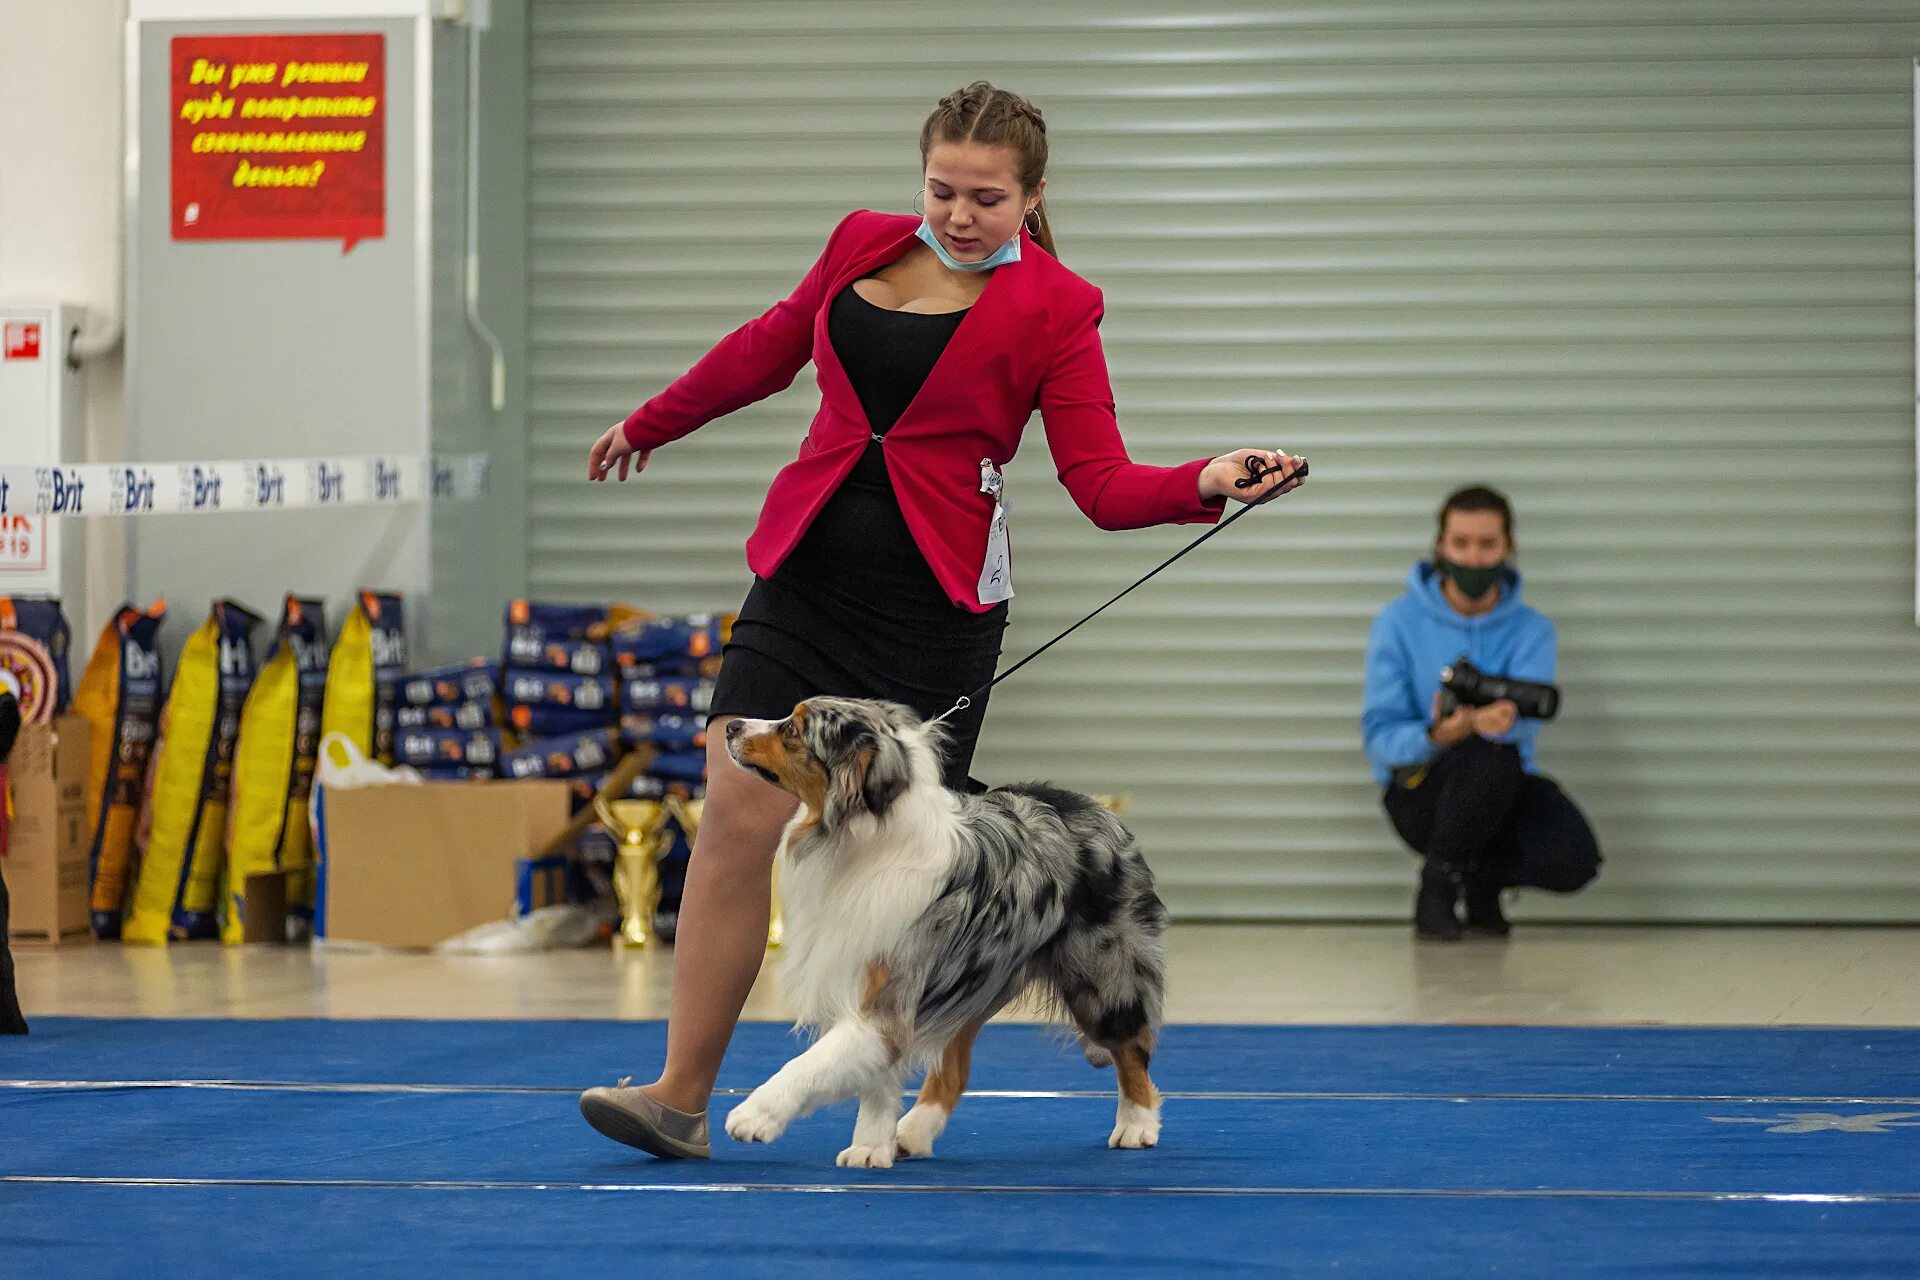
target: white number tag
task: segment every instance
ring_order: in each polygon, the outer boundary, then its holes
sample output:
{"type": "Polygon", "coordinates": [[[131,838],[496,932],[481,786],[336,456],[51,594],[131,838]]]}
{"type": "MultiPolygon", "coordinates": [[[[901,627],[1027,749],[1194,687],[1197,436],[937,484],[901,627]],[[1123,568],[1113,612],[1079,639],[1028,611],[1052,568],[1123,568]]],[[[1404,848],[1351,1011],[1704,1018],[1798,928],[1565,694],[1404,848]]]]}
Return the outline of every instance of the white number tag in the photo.
{"type": "Polygon", "coordinates": [[[1004,497],[995,507],[978,587],[978,598],[983,603],[994,603],[1007,600],[1015,596],[1011,575],[1006,501],[1004,497]]]}

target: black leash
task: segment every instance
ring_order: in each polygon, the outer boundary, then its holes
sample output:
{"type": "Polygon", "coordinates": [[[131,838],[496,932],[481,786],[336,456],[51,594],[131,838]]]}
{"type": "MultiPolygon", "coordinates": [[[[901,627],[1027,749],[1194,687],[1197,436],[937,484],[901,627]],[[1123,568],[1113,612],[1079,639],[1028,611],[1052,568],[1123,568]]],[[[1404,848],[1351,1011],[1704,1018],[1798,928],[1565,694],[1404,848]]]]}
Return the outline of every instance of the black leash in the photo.
{"type": "MultiPolygon", "coordinates": [[[[989,681],[959,698],[952,708],[933,719],[934,724],[972,706],[974,698],[987,692],[1146,582],[1263,503],[1248,503],[1218,523],[1102,605],[989,681]]],[[[1242,489],[1258,485],[1266,476],[1279,469],[1252,455],[1245,464],[1249,475],[1235,481],[1235,488],[1242,489]]],[[[1300,465],[1287,479],[1291,480],[1304,479],[1308,474],[1308,465],[1303,459],[1300,465]]]]}

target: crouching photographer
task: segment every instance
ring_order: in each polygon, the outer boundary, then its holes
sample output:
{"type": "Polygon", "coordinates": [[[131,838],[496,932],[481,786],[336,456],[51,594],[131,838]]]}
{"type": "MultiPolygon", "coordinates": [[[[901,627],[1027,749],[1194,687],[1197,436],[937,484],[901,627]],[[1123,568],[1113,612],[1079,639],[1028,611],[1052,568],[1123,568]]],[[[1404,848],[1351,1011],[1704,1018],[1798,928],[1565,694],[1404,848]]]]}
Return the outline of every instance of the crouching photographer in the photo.
{"type": "Polygon", "coordinates": [[[1407,576],[1407,592],[1382,610],[1373,624],[1368,647],[1362,727],[1364,742],[1393,827],[1424,863],[1415,905],[1415,929],[1423,939],[1457,940],[1464,930],[1458,911],[1464,899],[1464,929],[1500,937],[1510,932],[1500,904],[1503,889],[1527,887],[1571,893],[1595,877],[1601,858],[1591,827],[1570,799],[1537,768],[1537,739],[1542,725],[1558,711],[1553,622],[1521,601],[1521,576],[1508,562],[1514,548],[1512,507],[1498,491],[1473,485],[1450,495],[1441,508],[1433,559],[1416,563],[1407,576]]]}

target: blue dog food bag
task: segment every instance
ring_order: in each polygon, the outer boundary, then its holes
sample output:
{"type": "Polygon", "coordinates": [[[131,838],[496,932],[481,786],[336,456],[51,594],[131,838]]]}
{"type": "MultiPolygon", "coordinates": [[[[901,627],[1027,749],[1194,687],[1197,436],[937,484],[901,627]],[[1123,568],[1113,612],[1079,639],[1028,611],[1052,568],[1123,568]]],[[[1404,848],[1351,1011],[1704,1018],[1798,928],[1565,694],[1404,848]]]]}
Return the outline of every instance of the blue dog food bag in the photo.
{"type": "Polygon", "coordinates": [[[414,673],[403,678],[399,687],[399,705],[413,707],[490,701],[497,691],[497,682],[492,662],[482,657],[414,673]]]}
{"type": "Polygon", "coordinates": [[[607,771],[619,756],[619,746],[615,729],[609,727],[581,733],[537,741],[501,757],[499,771],[502,777],[513,779],[538,778],[567,778],[607,771]]]}
{"type": "Polygon", "coordinates": [[[397,755],[401,763],[419,767],[474,766],[492,768],[501,756],[497,730],[419,729],[400,731],[397,736],[397,755]]]}
{"type": "Polygon", "coordinates": [[[462,765],[433,765],[416,767],[423,780],[431,782],[461,782],[492,779],[496,776],[494,770],[489,767],[462,765]]]}
{"type": "Polygon", "coordinates": [[[684,751],[707,746],[706,718],[673,713],[637,714],[623,716],[620,723],[622,738],[630,744],[650,743],[664,751],[684,751]]]}
{"type": "Polygon", "coordinates": [[[714,681],[697,677],[657,677],[631,677],[622,684],[621,706],[624,711],[634,713],[680,712],[707,716],[711,710],[714,681]]]}
{"type": "Polygon", "coordinates": [[[507,710],[508,724],[515,732],[535,738],[557,737],[605,727],[610,722],[611,710],[582,710],[544,705],[514,704],[507,710]]]}
{"type": "Polygon", "coordinates": [[[551,670],[590,676],[606,674],[611,668],[611,653],[605,641],[608,630],[608,610],[603,606],[543,603],[521,599],[510,602],[505,613],[504,666],[538,670],[551,670]]]}
{"type": "Polygon", "coordinates": [[[683,751],[666,751],[659,754],[650,765],[648,773],[669,783],[704,783],[706,778],[706,753],[702,750],[687,750],[683,751]]]}
{"type": "Polygon", "coordinates": [[[484,702],[456,703],[401,707],[396,711],[396,726],[400,729],[454,729],[472,731],[490,727],[493,722],[492,706],[484,702]]]}
{"type": "Polygon", "coordinates": [[[641,620],[618,627],[613,633],[612,641],[615,660],[623,667],[681,665],[719,658],[731,629],[732,615],[701,613],[641,620]]]}
{"type": "Polygon", "coordinates": [[[615,708],[613,683],[610,677],[577,676],[512,670],[505,673],[503,688],[505,700],[511,704],[541,706],[602,714],[600,724],[611,722],[615,708]]]}

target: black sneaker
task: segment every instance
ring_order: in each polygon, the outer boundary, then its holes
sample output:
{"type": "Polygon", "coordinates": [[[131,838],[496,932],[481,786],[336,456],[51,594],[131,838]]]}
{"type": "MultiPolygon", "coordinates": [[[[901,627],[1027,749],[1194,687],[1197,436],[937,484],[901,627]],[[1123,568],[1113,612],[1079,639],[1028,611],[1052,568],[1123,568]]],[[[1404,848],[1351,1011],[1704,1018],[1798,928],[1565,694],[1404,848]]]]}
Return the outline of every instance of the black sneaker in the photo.
{"type": "Polygon", "coordinates": [[[1423,872],[1415,906],[1414,924],[1417,936],[1426,940],[1457,941],[1463,935],[1455,911],[1459,890],[1458,881],[1448,869],[1429,863],[1423,872]]]}
{"type": "Polygon", "coordinates": [[[1465,910],[1465,931],[1472,933],[1495,937],[1507,937],[1512,929],[1502,911],[1499,887],[1490,885],[1475,885],[1470,880],[1464,892],[1465,910]]]}

